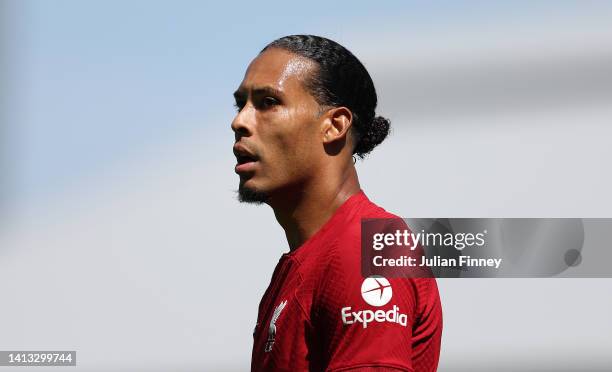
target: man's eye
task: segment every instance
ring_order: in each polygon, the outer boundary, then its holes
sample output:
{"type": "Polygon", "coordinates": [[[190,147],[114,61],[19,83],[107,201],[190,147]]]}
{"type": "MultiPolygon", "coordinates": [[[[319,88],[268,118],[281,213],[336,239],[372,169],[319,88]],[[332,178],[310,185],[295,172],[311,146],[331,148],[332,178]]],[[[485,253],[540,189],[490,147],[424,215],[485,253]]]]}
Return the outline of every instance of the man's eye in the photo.
{"type": "Polygon", "coordinates": [[[265,97],[262,101],[264,107],[268,107],[273,106],[278,104],[279,102],[278,100],[272,97],[265,97]]]}

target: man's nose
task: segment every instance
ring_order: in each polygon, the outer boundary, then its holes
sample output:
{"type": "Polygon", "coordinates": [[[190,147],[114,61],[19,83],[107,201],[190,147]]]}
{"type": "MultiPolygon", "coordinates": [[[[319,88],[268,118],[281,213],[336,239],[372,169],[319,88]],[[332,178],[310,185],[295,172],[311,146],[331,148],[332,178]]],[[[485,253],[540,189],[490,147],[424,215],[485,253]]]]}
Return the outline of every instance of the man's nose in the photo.
{"type": "Polygon", "coordinates": [[[254,119],[252,111],[248,106],[244,106],[237,114],[232,122],[231,127],[235,134],[237,139],[244,136],[249,136],[253,134],[253,123],[254,119]]]}

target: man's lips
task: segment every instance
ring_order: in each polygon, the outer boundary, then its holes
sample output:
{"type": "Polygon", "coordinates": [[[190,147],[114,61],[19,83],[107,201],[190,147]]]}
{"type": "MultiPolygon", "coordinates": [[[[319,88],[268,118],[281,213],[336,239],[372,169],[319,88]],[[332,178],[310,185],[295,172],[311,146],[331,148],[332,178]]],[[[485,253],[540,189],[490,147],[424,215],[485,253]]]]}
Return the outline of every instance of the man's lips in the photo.
{"type": "Polygon", "coordinates": [[[242,145],[236,144],[233,148],[234,155],[236,156],[237,162],[235,168],[235,172],[239,174],[242,173],[252,172],[254,171],[259,159],[254,153],[250,151],[242,145]]]}
{"type": "Polygon", "coordinates": [[[235,172],[238,174],[253,172],[254,172],[258,162],[256,161],[248,161],[250,162],[240,163],[236,164],[235,168],[235,172]]]}

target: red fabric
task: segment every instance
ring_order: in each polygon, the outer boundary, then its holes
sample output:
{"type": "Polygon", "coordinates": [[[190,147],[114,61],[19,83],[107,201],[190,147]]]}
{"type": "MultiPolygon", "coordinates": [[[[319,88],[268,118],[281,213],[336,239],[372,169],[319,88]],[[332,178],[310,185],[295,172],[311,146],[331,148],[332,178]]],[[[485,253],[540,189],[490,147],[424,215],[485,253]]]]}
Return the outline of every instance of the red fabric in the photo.
{"type": "Polygon", "coordinates": [[[398,278],[364,283],[360,264],[361,218],[398,218],[371,202],[362,191],[347,200],[315,235],[293,252],[282,255],[273,274],[271,282],[261,301],[255,330],[251,367],[252,371],[435,371],[438,363],[442,328],[442,312],[436,281],[432,278],[398,278]],[[368,304],[362,294],[362,284],[382,299],[389,284],[392,296],[388,303],[378,306],[368,304]],[[375,285],[372,289],[365,284],[375,285]]]}

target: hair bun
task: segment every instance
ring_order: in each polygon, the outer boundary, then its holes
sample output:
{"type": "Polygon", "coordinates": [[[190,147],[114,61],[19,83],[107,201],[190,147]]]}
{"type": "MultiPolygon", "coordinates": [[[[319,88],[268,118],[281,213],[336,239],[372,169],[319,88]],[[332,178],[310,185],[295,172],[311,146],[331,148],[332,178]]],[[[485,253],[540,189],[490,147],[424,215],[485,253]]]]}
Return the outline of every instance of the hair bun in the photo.
{"type": "Polygon", "coordinates": [[[381,116],[375,116],[372,121],[371,124],[366,126],[365,133],[360,133],[359,137],[359,141],[353,152],[362,159],[369,153],[388,136],[390,129],[390,120],[381,116]]]}

